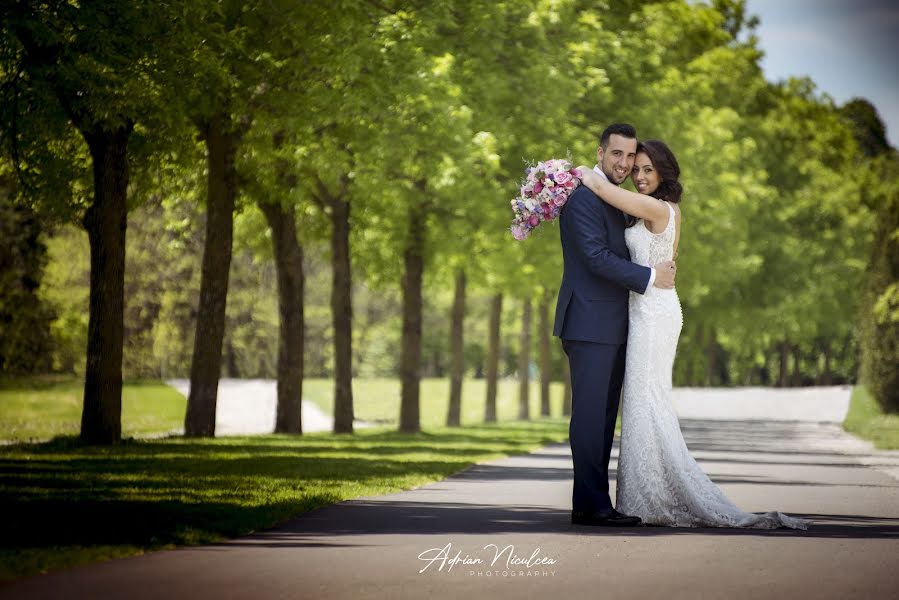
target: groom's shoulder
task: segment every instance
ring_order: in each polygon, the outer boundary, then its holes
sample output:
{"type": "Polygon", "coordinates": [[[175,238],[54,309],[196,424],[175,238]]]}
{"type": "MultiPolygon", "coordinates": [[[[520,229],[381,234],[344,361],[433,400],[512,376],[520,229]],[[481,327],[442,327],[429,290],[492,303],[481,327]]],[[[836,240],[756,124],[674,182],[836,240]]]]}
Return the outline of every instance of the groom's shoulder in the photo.
{"type": "Polygon", "coordinates": [[[598,198],[594,192],[588,187],[582,184],[581,184],[570,194],[566,204],[576,206],[584,206],[582,207],[590,206],[592,202],[597,202],[598,198]]]}
{"type": "Polygon", "coordinates": [[[591,189],[585,185],[581,184],[569,195],[569,202],[576,199],[593,199],[598,198],[591,189]]]}

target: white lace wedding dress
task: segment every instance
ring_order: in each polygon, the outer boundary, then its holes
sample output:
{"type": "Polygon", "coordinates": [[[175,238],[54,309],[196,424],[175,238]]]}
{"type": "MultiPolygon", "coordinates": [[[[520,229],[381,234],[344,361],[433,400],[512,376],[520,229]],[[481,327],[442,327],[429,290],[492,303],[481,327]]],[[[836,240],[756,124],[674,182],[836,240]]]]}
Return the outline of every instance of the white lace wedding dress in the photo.
{"type": "MultiPolygon", "coordinates": [[[[676,291],[651,288],[643,295],[630,292],[629,327],[623,395],[621,443],[617,473],[617,511],[639,517],[647,524],[679,527],[808,528],[808,522],[776,512],[761,514],[744,512],[731,502],[701,469],[690,454],[683,438],[671,399],[672,371],[678,339],[682,325],[682,311],[676,291]]],[[[633,262],[646,266],[672,259],[675,234],[674,210],[669,203],[670,218],[665,230],[658,234],[651,233],[641,220],[625,231],[625,238],[633,262]]]]}

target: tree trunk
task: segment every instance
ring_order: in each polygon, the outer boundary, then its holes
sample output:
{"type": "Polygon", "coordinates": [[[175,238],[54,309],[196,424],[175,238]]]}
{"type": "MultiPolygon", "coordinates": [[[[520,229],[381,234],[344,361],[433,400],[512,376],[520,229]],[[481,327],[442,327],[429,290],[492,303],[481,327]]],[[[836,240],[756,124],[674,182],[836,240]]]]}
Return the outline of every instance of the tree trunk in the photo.
{"type": "Polygon", "coordinates": [[[705,352],[706,356],[705,365],[705,386],[711,387],[715,384],[714,379],[714,375],[716,370],[717,358],[717,342],[713,330],[709,328],[704,329],[705,352]]]}
{"type": "Polygon", "coordinates": [[[334,418],[333,433],[353,433],[354,405],[352,386],[352,302],[351,288],[352,284],[350,249],[350,201],[345,195],[347,191],[344,186],[342,197],[332,198],[331,207],[332,239],[332,275],[331,307],[334,332],[335,366],[334,378],[335,383],[334,418]]]}
{"type": "Polygon", "coordinates": [[[496,404],[497,394],[501,319],[503,295],[499,293],[492,298],[489,317],[488,352],[486,372],[486,393],[485,422],[492,423],[497,421],[497,408],[496,404]]]}
{"type": "Polygon", "coordinates": [[[802,384],[801,361],[801,349],[799,345],[796,345],[792,347],[793,362],[792,383],[790,384],[794,387],[800,387],[802,384]]]}
{"type": "Polygon", "coordinates": [[[544,293],[538,308],[539,314],[539,344],[540,354],[539,358],[540,368],[540,384],[541,416],[549,417],[550,415],[551,353],[550,345],[551,327],[549,320],[550,300],[549,294],[544,293]]]}
{"type": "Polygon", "coordinates": [[[779,344],[779,370],[778,387],[787,387],[788,381],[788,349],[789,347],[788,342],[784,341],[779,344]]]}
{"type": "Polygon", "coordinates": [[[206,229],[201,275],[200,296],[191,371],[191,381],[185,421],[185,435],[189,437],[214,437],[215,431],[217,388],[220,374],[230,265],[232,254],[233,216],[237,191],[235,160],[238,143],[237,136],[231,129],[230,116],[217,113],[206,123],[203,132],[207,148],[208,178],[206,229]]]}
{"type": "Polygon", "coordinates": [[[305,276],[303,266],[303,249],[298,240],[294,207],[285,208],[280,204],[261,202],[259,205],[272,231],[273,247],[277,273],[279,305],[279,345],[277,367],[277,403],[275,433],[302,434],[302,398],[304,363],[304,292],[305,276]]]}
{"type": "Polygon", "coordinates": [[[352,384],[353,372],[353,349],[352,278],[350,248],[350,224],[351,202],[348,189],[348,178],[343,174],[340,178],[340,188],[335,196],[320,180],[318,184],[318,193],[313,195],[313,199],[328,216],[331,222],[331,250],[332,268],[331,309],[334,334],[334,433],[353,433],[354,405],[352,384]]]}
{"type": "Polygon", "coordinates": [[[464,326],[466,283],[465,271],[461,268],[457,270],[455,281],[455,292],[451,315],[451,358],[450,393],[447,426],[459,426],[461,421],[461,403],[464,368],[464,326]]]}
{"type": "Polygon", "coordinates": [[[526,420],[530,418],[529,404],[529,392],[530,382],[529,373],[530,357],[531,335],[531,301],[529,298],[524,301],[522,316],[522,325],[520,337],[520,348],[518,360],[519,384],[519,411],[518,418],[522,420],[526,420]]]}
{"type": "Polygon", "coordinates": [[[121,441],[121,406],[124,321],[124,285],[127,215],[127,189],[129,178],[127,147],[133,125],[129,123],[111,131],[97,130],[83,133],[93,161],[94,200],[84,216],[83,225],[87,231],[90,245],[90,281],[87,355],[80,437],[85,443],[112,444],[121,441]]]}
{"type": "Polygon", "coordinates": [[[409,212],[408,237],[403,257],[404,263],[404,271],[402,283],[403,299],[403,312],[402,343],[400,369],[401,387],[401,409],[399,430],[403,432],[416,432],[420,430],[420,382],[422,327],[422,286],[424,259],[425,227],[425,216],[423,208],[419,205],[414,205],[409,212]]]}
{"type": "Polygon", "coordinates": [[[570,417],[572,408],[572,394],[570,370],[570,366],[567,359],[563,361],[564,369],[564,375],[565,379],[564,383],[563,402],[563,416],[570,417]]]}
{"type": "Polygon", "coordinates": [[[821,384],[826,385],[831,385],[833,381],[832,370],[832,354],[833,356],[832,346],[830,341],[825,341],[822,350],[824,358],[823,373],[821,380],[821,384]]]}
{"type": "Polygon", "coordinates": [[[764,366],[760,368],[759,377],[759,383],[763,386],[769,386],[773,384],[773,369],[772,362],[774,358],[771,352],[765,352],[764,357],[764,366]]]}

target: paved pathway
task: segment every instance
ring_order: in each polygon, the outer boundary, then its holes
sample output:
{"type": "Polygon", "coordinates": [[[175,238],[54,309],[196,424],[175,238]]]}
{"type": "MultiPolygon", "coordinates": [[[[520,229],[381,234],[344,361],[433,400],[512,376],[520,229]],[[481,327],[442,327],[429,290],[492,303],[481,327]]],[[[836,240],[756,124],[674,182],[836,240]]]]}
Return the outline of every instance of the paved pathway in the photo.
{"type": "MultiPolygon", "coordinates": [[[[646,528],[627,529],[575,527],[569,524],[571,473],[567,445],[553,445],[528,455],[477,465],[444,481],[398,494],[358,499],[310,512],[277,529],[216,545],[177,549],[33,578],[0,589],[2,598],[266,599],[415,598],[606,598],[613,599],[730,598],[895,598],[899,589],[899,481],[888,474],[899,465],[899,453],[878,453],[843,433],[822,411],[838,394],[821,390],[821,406],[797,420],[725,418],[724,410],[716,400],[714,415],[684,417],[681,424],[689,446],[707,473],[744,509],[758,511],[776,509],[814,520],[810,531],[646,528]],[[510,553],[531,564],[513,564],[510,553]]],[[[727,400],[741,405],[738,393],[727,400]]]]}

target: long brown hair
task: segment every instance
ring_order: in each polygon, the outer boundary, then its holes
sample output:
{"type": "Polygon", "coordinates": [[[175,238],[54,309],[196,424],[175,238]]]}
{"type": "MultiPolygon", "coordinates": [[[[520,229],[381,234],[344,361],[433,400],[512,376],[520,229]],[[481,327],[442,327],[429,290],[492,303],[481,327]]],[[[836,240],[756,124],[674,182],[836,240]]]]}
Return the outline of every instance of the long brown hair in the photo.
{"type": "Polygon", "coordinates": [[[673,203],[680,203],[683,188],[679,181],[680,169],[677,161],[671,150],[664,142],[657,140],[647,140],[638,143],[637,154],[645,152],[659,175],[661,181],[656,190],[649,195],[673,203]]]}

